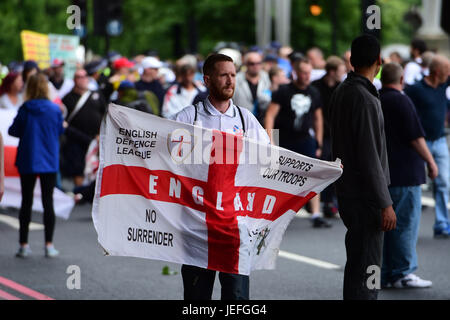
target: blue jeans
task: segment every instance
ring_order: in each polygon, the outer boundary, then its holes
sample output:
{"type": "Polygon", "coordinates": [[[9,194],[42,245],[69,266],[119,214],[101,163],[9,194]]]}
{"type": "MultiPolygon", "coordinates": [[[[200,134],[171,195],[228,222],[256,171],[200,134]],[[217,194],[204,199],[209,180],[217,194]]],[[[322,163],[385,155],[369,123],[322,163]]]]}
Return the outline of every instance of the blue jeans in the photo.
{"type": "Polygon", "coordinates": [[[449,152],[445,136],[433,141],[427,140],[426,143],[438,167],[439,173],[437,177],[433,182],[434,195],[436,204],[435,209],[435,219],[434,230],[439,231],[448,228],[449,224],[448,215],[447,204],[449,200],[449,152]]]}
{"type": "Polygon", "coordinates": [[[421,209],[421,196],[422,192],[420,186],[410,186],[406,187],[389,187],[390,193],[397,219],[397,224],[395,229],[384,233],[383,256],[383,260],[381,274],[381,283],[394,282],[403,277],[411,273],[417,269],[417,261],[416,246],[420,221],[421,209]]]}

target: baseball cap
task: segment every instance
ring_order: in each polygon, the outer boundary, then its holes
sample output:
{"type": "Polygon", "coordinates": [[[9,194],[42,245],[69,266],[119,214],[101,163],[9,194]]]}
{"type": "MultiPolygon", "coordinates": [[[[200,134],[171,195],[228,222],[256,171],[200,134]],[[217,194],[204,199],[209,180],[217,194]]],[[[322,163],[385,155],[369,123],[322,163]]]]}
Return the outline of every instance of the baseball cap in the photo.
{"type": "Polygon", "coordinates": [[[135,88],[135,87],[134,83],[128,80],[123,80],[122,82],[121,80],[120,86],[119,84],[118,90],[128,89],[135,88]]]}
{"type": "Polygon", "coordinates": [[[106,57],[108,61],[112,63],[118,59],[122,57],[121,56],[118,52],[114,51],[110,51],[108,52],[106,57]]]}
{"type": "Polygon", "coordinates": [[[101,59],[99,60],[95,60],[88,63],[84,67],[88,74],[91,75],[98,71],[107,67],[107,60],[105,59],[101,59]]]}
{"type": "Polygon", "coordinates": [[[149,57],[144,58],[141,63],[142,67],[143,68],[145,69],[149,68],[158,69],[162,67],[163,63],[154,57],[149,56],[149,57]]]}
{"type": "Polygon", "coordinates": [[[51,64],[51,67],[57,67],[64,66],[65,64],[65,62],[63,60],[56,58],[54,59],[53,60],[51,64]]]}
{"type": "Polygon", "coordinates": [[[28,60],[24,62],[23,69],[25,70],[38,69],[39,69],[38,64],[33,60],[28,60]]]}
{"type": "Polygon", "coordinates": [[[288,57],[291,63],[293,63],[298,60],[305,58],[305,57],[302,53],[297,51],[294,51],[288,55],[288,57]]]}
{"type": "Polygon", "coordinates": [[[278,57],[276,55],[272,54],[267,54],[264,59],[263,61],[266,62],[276,62],[278,61],[278,57]]]}
{"type": "Polygon", "coordinates": [[[115,60],[113,65],[114,69],[126,68],[130,68],[134,67],[134,63],[130,61],[125,57],[118,58],[120,59],[115,60]]]}

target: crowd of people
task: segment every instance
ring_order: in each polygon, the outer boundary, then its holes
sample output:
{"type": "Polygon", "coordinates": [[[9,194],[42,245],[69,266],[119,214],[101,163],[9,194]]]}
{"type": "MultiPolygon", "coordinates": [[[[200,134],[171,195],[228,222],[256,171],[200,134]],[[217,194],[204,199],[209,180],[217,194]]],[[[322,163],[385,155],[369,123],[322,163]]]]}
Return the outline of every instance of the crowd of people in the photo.
{"type": "MultiPolygon", "coordinates": [[[[314,47],[303,53],[275,43],[264,49],[253,47],[244,51],[227,48],[217,48],[214,53],[229,56],[230,60],[219,60],[224,63],[233,62],[236,71],[231,99],[235,106],[254,116],[260,126],[267,130],[271,143],[310,157],[331,161],[338,156],[343,160],[344,174],[335,187],[331,186],[311,200],[307,206],[313,228],[328,228],[332,226],[329,218],[336,218],[344,207],[347,213],[343,219],[349,231],[346,238],[348,260],[346,273],[347,281],[344,290],[349,298],[371,298],[371,294],[353,285],[361,279],[362,250],[372,251],[381,246],[379,233],[369,240],[367,229],[361,229],[355,214],[363,210],[372,212],[380,230],[386,231],[384,236],[382,286],[407,287],[429,287],[432,283],[413,274],[417,267],[416,247],[421,209],[421,185],[425,183],[425,163],[429,178],[433,180],[436,209],[435,238],[450,238],[450,226],[447,207],[449,197],[449,155],[445,132],[449,103],[449,87],[450,66],[447,58],[428,50],[422,40],[412,40],[410,60],[404,59],[395,51],[382,60],[379,46],[366,39],[352,43],[352,48],[339,56],[332,55],[326,58],[320,48],[314,47]],[[348,182],[358,185],[362,181],[368,183],[359,190],[347,189],[348,182]],[[354,201],[357,193],[366,203],[354,201]],[[378,215],[374,207],[385,210],[378,215]]],[[[32,205],[31,197],[38,174],[41,182],[47,256],[56,256],[58,252],[51,243],[55,222],[51,193],[55,187],[62,188],[61,179],[70,179],[75,187],[72,191],[78,204],[93,199],[100,124],[110,102],[159,116],[184,121],[185,107],[201,102],[208,106],[217,92],[211,92],[211,84],[204,81],[211,75],[203,74],[205,60],[197,55],[186,55],[173,62],[162,61],[154,50],[130,59],[115,52],[78,66],[73,79],[64,78],[64,61],[54,59],[49,68],[41,71],[35,61],[14,64],[2,81],[0,88],[0,109],[17,110],[17,115],[8,133],[20,138],[16,164],[20,174],[23,198],[20,213],[20,246],[17,256],[24,257],[30,254],[27,237],[32,205]]],[[[185,267],[183,271],[189,277],[196,272],[185,267]]],[[[0,199],[4,190],[0,182],[0,199]]]]}

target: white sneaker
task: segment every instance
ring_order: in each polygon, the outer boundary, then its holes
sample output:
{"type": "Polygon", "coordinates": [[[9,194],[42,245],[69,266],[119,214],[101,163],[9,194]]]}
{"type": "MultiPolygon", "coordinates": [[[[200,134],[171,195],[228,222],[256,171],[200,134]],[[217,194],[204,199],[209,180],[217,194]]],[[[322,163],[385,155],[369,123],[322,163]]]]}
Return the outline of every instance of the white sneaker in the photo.
{"type": "Polygon", "coordinates": [[[30,247],[28,246],[23,247],[21,246],[16,254],[16,257],[22,258],[26,258],[32,253],[30,247]]]}
{"type": "Polygon", "coordinates": [[[425,288],[433,286],[431,281],[422,279],[417,276],[413,274],[409,274],[393,283],[393,287],[398,288],[425,288]]]}
{"type": "Polygon", "coordinates": [[[45,249],[45,256],[49,258],[51,258],[55,257],[59,255],[59,251],[55,249],[53,245],[49,246],[48,245],[45,249]]]}

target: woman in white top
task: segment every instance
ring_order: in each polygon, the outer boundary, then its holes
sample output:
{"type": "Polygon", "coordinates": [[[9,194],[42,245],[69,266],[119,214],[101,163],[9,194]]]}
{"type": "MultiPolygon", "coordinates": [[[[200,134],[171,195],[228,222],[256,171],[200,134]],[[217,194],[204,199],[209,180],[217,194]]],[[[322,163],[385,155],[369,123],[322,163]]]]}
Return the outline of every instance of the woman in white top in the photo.
{"type": "Polygon", "coordinates": [[[21,91],[23,87],[23,82],[21,74],[14,72],[10,72],[3,80],[0,89],[0,109],[9,109],[18,110],[21,105],[22,105],[23,101],[21,91]]]}

